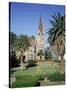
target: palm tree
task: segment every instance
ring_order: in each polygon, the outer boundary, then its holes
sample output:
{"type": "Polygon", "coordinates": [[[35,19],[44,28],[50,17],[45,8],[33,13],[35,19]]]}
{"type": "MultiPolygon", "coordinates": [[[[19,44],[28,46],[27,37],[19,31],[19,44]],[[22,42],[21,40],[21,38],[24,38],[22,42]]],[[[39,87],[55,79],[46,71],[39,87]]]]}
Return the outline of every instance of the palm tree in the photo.
{"type": "Polygon", "coordinates": [[[65,16],[61,16],[61,14],[59,13],[57,14],[52,15],[52,20],[50,20],[51,26],[49,29],[48,33],[49,37],[48,36],[48,41],[50,45],[50,47],[52,47],[54,52],[58,55],[58,59],[60,55],[61,62],[60,65],[60,73],[64,73],[64,64],[63,59],[65,51],[65,16]]]}
{"type": "Polygon", "coordinates": [[[16,45],[16,49],[21,49],[21,48],[25,51],[28,47],[29,45],[28,40],[28,36],[26,35],[21,35],[18,37],[15,47],[16,45]]]}
{"type": "Polygon", "coordinates": [[[57,14],[52,15],[52,19],[50,21],[51,27],[50,27],[48,32],[49,38],[48,36],[48,41],[50,45],[50,46],[54,48],[54,51],[57,51],[58,54],[61,58],[62,60],[63,58],[65,51],[64,53],[65,49],[65,16],[61,16],[61,14],[59,13],[57,14]]]}
{"type": "Polygon", "coordinates": [[[24,62],[23,59],[24,54],[25,50],[29,47],[28,38],[28,36],[26,35],[20,35],[17,40],[16,45],[15,45],[18,52],[16,52],[16,54],[19,60],[20,57],[21,63],[21,69],[22,67],[22,63],[24,62]]]}

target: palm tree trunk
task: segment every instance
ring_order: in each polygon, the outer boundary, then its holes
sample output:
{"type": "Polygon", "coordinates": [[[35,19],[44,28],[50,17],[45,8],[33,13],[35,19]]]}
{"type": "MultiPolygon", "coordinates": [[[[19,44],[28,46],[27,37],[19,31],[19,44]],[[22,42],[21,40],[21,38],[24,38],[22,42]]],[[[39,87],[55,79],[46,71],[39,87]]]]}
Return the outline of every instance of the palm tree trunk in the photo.
{"type": "Polygon", "coordinates": [[[21,55],[21,57],[21,70],[23,66],[22,57],[21,55]]]}

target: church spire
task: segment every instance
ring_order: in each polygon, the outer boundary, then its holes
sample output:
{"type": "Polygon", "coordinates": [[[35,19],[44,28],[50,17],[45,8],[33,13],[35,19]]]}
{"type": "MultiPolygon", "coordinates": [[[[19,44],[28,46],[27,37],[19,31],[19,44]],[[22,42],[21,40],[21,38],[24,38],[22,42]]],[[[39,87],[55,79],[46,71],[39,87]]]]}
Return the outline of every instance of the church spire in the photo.
{"type": "Polygon", "coordinates": [[[38,30],[37,43],[37,53],[41,51],[44,53],[44,37],[43,30],[42,19],[40,15],[39,23],[38,30]]]}
{"type": "Polygon", "coordinates": [[[43,31],[42,20],[41,16],[40,15],[40,19],[38,28],[39,32],[43,33],[43,31]]]}

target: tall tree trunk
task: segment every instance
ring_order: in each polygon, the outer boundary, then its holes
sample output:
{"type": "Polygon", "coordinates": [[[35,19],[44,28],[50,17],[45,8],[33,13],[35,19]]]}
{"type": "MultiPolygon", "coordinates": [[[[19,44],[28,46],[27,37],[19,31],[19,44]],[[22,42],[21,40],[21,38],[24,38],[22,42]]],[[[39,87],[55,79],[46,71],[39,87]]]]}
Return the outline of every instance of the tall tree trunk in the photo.
{"type": "Polygon", "coordinates": [[[23,66],[22,56],[21,57],[21,70],[23,66]]]}

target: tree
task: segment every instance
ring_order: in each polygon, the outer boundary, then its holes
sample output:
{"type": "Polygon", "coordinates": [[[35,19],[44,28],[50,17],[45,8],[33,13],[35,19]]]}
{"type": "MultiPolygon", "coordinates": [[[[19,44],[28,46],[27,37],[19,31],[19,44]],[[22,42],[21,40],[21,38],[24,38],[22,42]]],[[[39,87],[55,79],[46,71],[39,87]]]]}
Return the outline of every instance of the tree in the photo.
{"type": "Polygon", "coordinates": [[[29,45],[28,40],[28,36],[26,35],[20,35],[17,40],[16,44],[16,48],[17,50],[16,54],[19,60],[20,57],[21,61],[21,69],[22,67],[22,63],[24,62],[23,59],[24,53],[27,48],[28,50],[29,45]]]}
{"type": "Polygon", "coordinates": [[[40,50],[37,55],[41,57],[40,58],[41,60],[42,56],[45,56],[45,52],[44,54],[43,50],[40,50]]]}
{"type": "Polygon", "coordinates": [[[17,50],[22,49],[25,51],[28,47],[29,45],[28,40],[28,36],[27,35],[23,35],[23,34],[19,36],[18,37],[16,44],[16,49],[19,49],[17,50]]]}
{"type": "Polygon", "coordinates": [[[41,56],[45,55],[41,49],[38,53],[39,56],[41,56]]]}
{"type": "Polygon", "coordinates": [[[64,73],[64,60],[63,62],[65,51],[65,16],[61,16],[61,14],[60,13],[52,15],[52,19],[50,20],[51,26],[49,29],[48,34],[49,35],[48,40],[49,43],[51,48],[52,48],[53,52],[57,53],[55,54],[58,55],[58,59],[62,59],[61,60],[60,67],[60,72],[63,73],[64,73]],[[61,58],[59,58],[59,57],[60,57],[61,58]]]}
{"type": "Polygon", "coordinates": [[[33,35],[30,37],[33,39],[35,39],[35,36],[33,35]]]}
{"type": "Polygon", "coordinates": [[[45,48],[45,59],[52,59],[52,55],[51,51],[47,48],[46,50],[45,48]]]}
{"type": "Polygon", "coordinates": [[[15,51],[11,51],[10,54],[10,69],[13,67],[18,67],[20,63],[19,60],[17,60],[15,51]]]}
{"type": "Polygon", "coordinates": [[[16,56],[19,61],[20,59],[21,68],[22,70],[23,62],[23,50],[17,50],[16,52],[16,56]]]}
{"type": "Polygon", "coordinates": [[[10,44],[10,49],[14,49],[15,47],[15,43],[17,39],[17,35],[13,32],[9,32],[9,36],[10,44]]]}
{"type": "Polygon", "coordinates": [[[60,56],[62,60],[63,59],[65,51],[65,16],[61,16],[61,14],[59,13],[52,15],[52,19],[50,21],[51,26],[48,31],[48,41],[50,45],[50,48],[51,46],[54,50],[59,56],[58,57],[60,56]]]}
{"type": "Polygon", "coordinates": [[[13,32],[9,32],[9,37],[10,43],[9,41],[10,44],[9,49],[10,47],[9,51],[10,59],[9,64],[10,62],[10,67],[15,67],[19,66],[19,61],[17,60],[15,50],[16,52],[15,48],[16,50],[15,44],[17,40],[17,35],[13,32]]]}

